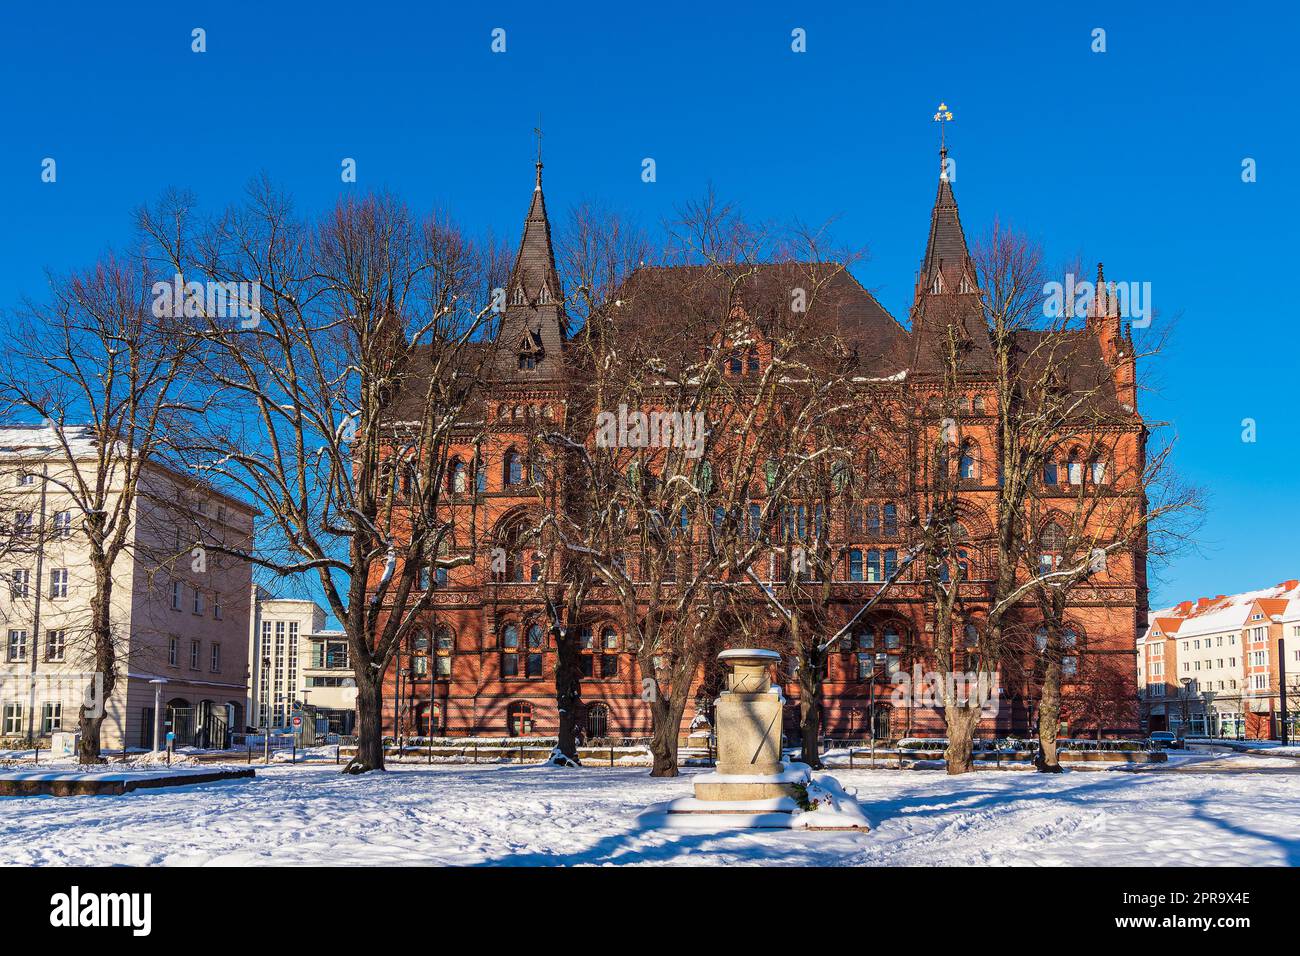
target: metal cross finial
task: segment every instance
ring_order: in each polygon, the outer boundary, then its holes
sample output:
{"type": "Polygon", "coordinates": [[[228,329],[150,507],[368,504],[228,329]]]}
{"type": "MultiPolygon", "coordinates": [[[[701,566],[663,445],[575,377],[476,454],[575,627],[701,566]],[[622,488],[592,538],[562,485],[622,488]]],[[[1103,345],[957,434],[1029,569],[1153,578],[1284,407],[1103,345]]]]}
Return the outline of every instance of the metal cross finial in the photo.
{"type": "Polygon", "coordinates": [[[541,171],[543,166],[542,159],[542,139],[543,133],[541,127],[541,116],[539,113],[539,119],[538,124],[533,131],[536,137],[537,149],[536,170],[537,168],[537,188],[541,187],[541,171]]]}
{"type": "Polygon", "coordinates": [[[947,151],[944,128],[946,124],[953,120],[953,114],[945,103],[941,101],[933,117],[933,121],[939,124],[941,148],[941,176],[945,179],[947,174],[946,161],[947,151]]]}

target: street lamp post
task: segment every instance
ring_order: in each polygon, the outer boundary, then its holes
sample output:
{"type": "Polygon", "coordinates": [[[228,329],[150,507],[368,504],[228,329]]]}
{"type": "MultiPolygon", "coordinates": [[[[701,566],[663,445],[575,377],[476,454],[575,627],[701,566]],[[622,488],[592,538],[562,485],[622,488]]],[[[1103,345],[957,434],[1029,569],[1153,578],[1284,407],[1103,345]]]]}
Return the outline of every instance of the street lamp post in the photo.
{"type": "Polygon", "coordinates": [[[1285,646],[1284,637],[1280,636],[1278,643],[1278,668],[1280,713],[1281,720],[1280,741],[1283,746],[1288,745],[1289,739],[1287,692],[1286,683],[1285,646]]]}
{"type": "Polygon", "coordinates": [[[883,653],[876,653],[873,659],[869,682],[869,709],[868,714],[869,724],[868,728],[870,744],[870,753],[871,767],[875,769],[875,762],[874,751],[876,731],[874,697],[875,699],[875,683],[881,668],[887,661],[887,655],[883,653]]]}
{"type": "Polygon", "coordinates": [[[1185,739],[1187,735],[1187,729],[1190,722],[1188,701],[1189,689],[1192,682],[1191,678],[1181,678],[1182,692],[1181,696],[1182,706],[1182,735],[1185,739]]]}
{"type": "Polygon", "coordinates": [[[161,701],[162,687],[167,683],[167,679],[157,678],[148,682],[155,687],[155,699],[153,737],[153,752],[161,751],[161,726],[162,716],[161,701]]]}

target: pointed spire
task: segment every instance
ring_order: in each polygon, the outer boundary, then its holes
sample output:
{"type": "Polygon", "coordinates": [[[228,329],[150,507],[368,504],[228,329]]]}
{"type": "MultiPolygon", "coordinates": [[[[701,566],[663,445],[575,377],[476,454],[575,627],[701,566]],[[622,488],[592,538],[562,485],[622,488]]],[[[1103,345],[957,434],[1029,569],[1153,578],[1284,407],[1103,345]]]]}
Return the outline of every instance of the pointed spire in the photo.
{"type": "Polygon", "coordinates": [[[948,291],[956,291],[955,283],[960,281],[961,274],[967,270],[969,253],[951,183],[945,174],[941,173],[937,194],[932,211],[930,229],[921,270],[922,280],[929,286],[936,271],[941,270],[944,274],[944,281],[953,287],[948,291]]]}
{"type": "Polygon", "coordinates": [[[560,372],[558,363],[568,333],[563,304],[563,292],[555,259],[541,178],[540,135],[539,130],[539,151],[536,166],[536,180],[519,247],[506,292],[506,308],[498,338],[500,348],[497,360],[498,375],[513,380],[534,380],[555,378],[560,372]]]}

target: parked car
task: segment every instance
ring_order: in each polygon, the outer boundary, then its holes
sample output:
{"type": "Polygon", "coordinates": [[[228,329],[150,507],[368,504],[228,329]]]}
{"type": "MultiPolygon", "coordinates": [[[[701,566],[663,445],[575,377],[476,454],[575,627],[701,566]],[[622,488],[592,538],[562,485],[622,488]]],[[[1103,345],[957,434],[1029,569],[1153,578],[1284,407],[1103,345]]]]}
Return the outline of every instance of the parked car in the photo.
{"type": "Polygon", "coordinates": [[[1172,732],[1162,731],[1157,731],[1150,734],[1148,740],[1149,744],[1155,749],[1181,749],[1185,746],[1183,740],[1175,736],[1172,732]]]}

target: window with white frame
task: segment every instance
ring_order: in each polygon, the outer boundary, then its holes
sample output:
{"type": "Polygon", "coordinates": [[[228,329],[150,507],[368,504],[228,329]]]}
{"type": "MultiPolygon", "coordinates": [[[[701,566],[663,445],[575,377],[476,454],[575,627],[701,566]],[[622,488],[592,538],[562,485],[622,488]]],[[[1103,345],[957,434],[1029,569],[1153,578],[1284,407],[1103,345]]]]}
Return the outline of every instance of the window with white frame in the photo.
{"type": "Polygon", "coordinates": [[[180,638],[176,636],[170,636],[168,646],[168,665],[174,667],[179,667],[179,650],[180,638]]]}
{"type": "Polygon", "coordinates": [[[30,583],[31,573],[29,569],[15,569],[11,575],[11,583],[10,590],[12,599],[27,599],[30,595],[30,583]]]}
{"type": "Polygon", "coordinates": [[[33,532],[33,514],[29,511],[19,511],[15,513],[14,524],[14,532],[17,537],[24,538],[30,537],[33,532]]]}
{"type": "Polygon", "coordinates": [[[213,642],[210,647],[210,671],[213,673],[219,673],[221,669],[221,647],[219,643],[213,642]]]}
{"type": "Polygon", "coordinates": [[[69,573],[67,568],[56,568],[51,570],[50,589],[50,599],[61,599],[68,597],[68,585],[69,573]]]}
{"type": "Polygon", "coordinates": [[[16,736],[24,734],[24,710],[22,702],[9,702],[4,705],[2,722],[0,724],[3,734],[7,736],[16,736]]]}
{"type": "Polygon", "coordinates": [[[204,603],[203,592],[197,587],[193,589],[192,613],[196,615],[202,615],[204,610],[204,603]]]}
{"type": "Polygon", "coordinates": [[[27,660],[27,631],[20,629],[10,629],[8,633],[7,652],[7,661],[12,662],[21,662],[27,660]]]}
{"type": "Polygon", "coordinates": [[[47,630],[46,643],[46,662],[61,662],[65,660],[66,648],[66,631],[62,629],[47,630]]]}
{"type": "Polygon", "coordinates": [[[64,510],[56,513],[54,517],[54,528],[55,536],[60,539],[66,540],[70,538],[72,533],[72,515],[71,511],[64,510]]]}
{"type": "Polygon", "coordinates": [[[1251,685],[1253,690],[1268,690],[1268,675],[1261,673],[1252,675],[1251,685]]]}
{"type": "Polygon", "coordinates": [[[183,584],[179,581],[173,581],[171,585],[172,592],[171,599],[171,607],[175,610],[181,610],[183,602],[183,584]]]}
{"type": "Polygon", "coordinates": [[[41,735],[47,735],[62,729],[62,701],[47,701],[42,704],[41,725],[41,735]]]}
{"type": "Polygon", "coordinates": [[[190,657],[189,666],[191,670],[199,670],[200,666],[201,640],[191,640],[190,657]]]}
{"type": "Polygon", "coordinates": [[[21,487],[29,487],[35,484],[35,475],[31,471],[21,470],[17,474],[17,485],[21,487]]]}
{"type": "Polygon", "coordinates": [[[214,592],[213,599],[213,616],[215,620],[223,620],[223,612],[220,593],[214,592]]]}

